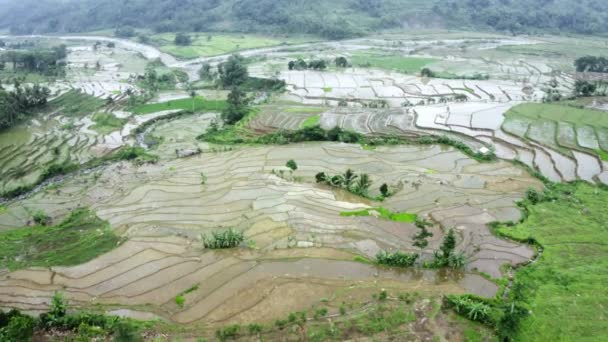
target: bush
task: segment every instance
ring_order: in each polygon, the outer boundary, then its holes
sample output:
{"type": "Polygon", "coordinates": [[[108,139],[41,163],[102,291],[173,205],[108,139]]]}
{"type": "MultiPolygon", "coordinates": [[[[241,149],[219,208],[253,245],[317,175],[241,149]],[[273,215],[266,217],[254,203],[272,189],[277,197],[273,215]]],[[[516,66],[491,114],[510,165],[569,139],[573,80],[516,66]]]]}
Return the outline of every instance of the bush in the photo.
{"type": "Polygon", "coordinates": [[[51,219],[44,211],[40,210],[39,210],[35,212],[33,216],[33,220],[36,224],[40,225],[45,226],[51,223],[51,219]]]}
{"type": "Polygon", "coordinates": [[[239,246],[244,240],[244,233],[231,228],[227,230],[222,232],[212,232],[211,236],[204,234],[201,237],[205,248],[215,249],[219,249],[234,248],[239,246]]]}
{"type": "Polygon", "coordinates": [[[481,300],[477,300],[468,296],[461,296],[452,295],[444,297],[444,302],[447,306],[452,308],[459,314],[466,317],[471,320],[483,323],[491,323],[492,307],[488,304],[481,300]]]}
{"type": "Polygon", "coordinates": [[[536,190],[532,188],[528,188],[526,192],[526,197],[531,203],[532,204],[537,204],[543,201],[543,194],[536,190]]]}
{"type": "Polygon", "coordinates": [[[183,307],[185,303],[185,297],[183,295],[179,295],[175,297],[175,301],[176,303],[179,307],[183,307]]]}
{"type": "Polygon", "coordinates": [[[176,45],[185,46],[191,45],[192,41],[191,37],[188,35],[184,33],[178,33],[175,37],[174,42],[176,45]]]}
{"type": "Polygon", "coordinates": [[[12,311],[10,318],[5,326],[0,326],[0,341],[28,341],[32,338],[34,331],[35,322],[33,318],[29,316],[20,313],[16,311],[12,311]]]}
{"type": "Polygon", "coordinates": [[[286,163],[286,167],[287,167],[293,171],[296,171],[298,168],[297,164],[294,160],[290,160],[286,163]]]}
{"type": "Polygon", "coordinates": [[[256,323],[248,325],[248,330],[250,334],[255,335],[253,334],[258,334],[262,332],[262,326],[259,324],[254,324],[256,323]]]}
{"type": "Polygon", "coordinates": [[[418,254],[410,254],[399,252],[399,251],[391,253],[386,251],[380,251],[376,256],[376,263],[383,265],[391,266],[396,267],[410,267],[414,265],[419,256],[418,254]]]}

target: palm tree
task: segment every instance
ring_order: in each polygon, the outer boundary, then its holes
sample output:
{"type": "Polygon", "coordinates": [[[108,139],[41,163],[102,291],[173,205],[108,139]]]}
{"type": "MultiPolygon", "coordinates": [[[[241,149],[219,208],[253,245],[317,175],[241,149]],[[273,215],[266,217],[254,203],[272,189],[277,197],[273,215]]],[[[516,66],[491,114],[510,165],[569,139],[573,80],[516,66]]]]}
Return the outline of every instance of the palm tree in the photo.
{"type": "Polygon", "coordinates": [[[347,190],[351,188],[352,185],[358,177],[354,172],[352,169],[347,169],[345,173],[343,175],[344,182],[344,186],[347,190]]]}
{"type": "Polygon", "coordinates": [[[194,112],[195,104],[196,92],[193,88],[190,92],[190,96],[192,100],[192,112],[194,112]]]}
{"type": "Polygon", "coordinates": [[[354,192],[358,194],[363,196],[367,194],[368,190],[372,183],[370,179],[368,174],[360,174],[357,181],[355,185],[355,190],[354,192]]]}

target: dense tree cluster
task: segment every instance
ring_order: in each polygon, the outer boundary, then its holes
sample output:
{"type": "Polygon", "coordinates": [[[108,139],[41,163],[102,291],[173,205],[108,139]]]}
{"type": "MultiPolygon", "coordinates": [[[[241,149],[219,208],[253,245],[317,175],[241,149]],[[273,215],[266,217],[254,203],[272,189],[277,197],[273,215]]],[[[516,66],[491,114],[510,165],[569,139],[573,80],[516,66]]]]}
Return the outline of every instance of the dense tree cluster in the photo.
{"type": "Polygon", "coordinates": [[[218,65],[218,71],[220,84],[223,88],[228,89],[235,87],[239,87],[245,83],[249,77],[247,68],[243,57],[237,54],[230,56],[228,60],[222,64],[218,65]]]}
{"type": "Polygon", "coordinates": [[[604,57],[589,56],[585,56],[575,60],[575,65],[577,72],[591,72],[604,73],[608,73],[608,58],[604,57]]]}
{"type": "Polygon", "coordinates": [[[408,1],[406,6],[402,0],[337,0],[333,1],[313,0],[302,1],[260,0],[185,0],[172,1],[154,0],[21,0],[6,4],[0,14],[0,27],[7,28],[14,34],[91,31],[98,29],[114,29],[117,36],[130,37],[136,34],[132,27],[150,29],[159,32],[178,32],[231,30],[243,32],[302,33],[318,35],[330,39],[346,39],[382,29],[402,27],[406,25],[427,26],[441,26],[460,28],[488,28],[516,33],[545,32],[608,33],[608,2],[596,0],[428,0],[408,1]]]}
{"type": "Polygon", "coordinates": [[[183,46],[187,46],[192,44],[192,38],[188,35],[184,33],[178,33],[175,38],[173,42],[177,45],[183,46]]]}
{"type": "Polygon", "coordinates": [[[153,0],[132,0],[128,1],[106,0],[21,0],[6,4],[0,14],[0,27],[7,28],[14,34],[48,33],[57,32],[81,32],[102,29],[115,29],[116,35],[124,37],[134,36],[133,27],[149,29],[159,32],[195,32],[227,30],[242,32],[302,33],[316,35],[331,39],[341,39],[353,37],[380,29],[400,26],[407,22],[423,22],[424,16],[431,17],[430,4],[421,1],[422,5],[415,8],[403,6],[402,0],[338,0],[334,1],[314,0],[301,1],[261,0],[184,0],[173,1],[153,0]]]}
{"type": "Polygon", "coordinates": [[[0,63],[11,63],[14,71],[22,70],[22,71],[39,73],[52,76],[58,76],[64,73],[65,62],[64,60],[67,55],[67,49],[65,45],[61,45],[50,49],[18,50],[9,50],[0,56],[0,63]]]}
{"type": "Polygon", "coordinates": [[[0,129],[3,129],[11,127],[15,125],[32,114],[34,109],[46,104],[47,100],[50,95],[50,91],[48,88],[37,85],[29,86],[21,86],[20,84],[16,83],[13,90],[9,91],[0,88],[0,129]]]}
{"type": "Polygon", "coordinates": [[[462,1],[458,0],[437,0],[434,7],[434,12],[450,22],[451,26],[487,28],[515,33],[554,32],[571,32],[587,34],[592,33],[603,33],[608,32],[608,2],[593,0],[475,0],[462,1]]]}
{"type": "Polygon", "coordinates": [[[288,69],[291,70],[305,70],[309,69],[314,70],[325,70],[327,67],[327,63],[326,61],[321,59],[317,60],[312,60],[308,62],[304,61],[303,59],[299,58],[300,59],[289,61],[288,64],[288,69]]]}

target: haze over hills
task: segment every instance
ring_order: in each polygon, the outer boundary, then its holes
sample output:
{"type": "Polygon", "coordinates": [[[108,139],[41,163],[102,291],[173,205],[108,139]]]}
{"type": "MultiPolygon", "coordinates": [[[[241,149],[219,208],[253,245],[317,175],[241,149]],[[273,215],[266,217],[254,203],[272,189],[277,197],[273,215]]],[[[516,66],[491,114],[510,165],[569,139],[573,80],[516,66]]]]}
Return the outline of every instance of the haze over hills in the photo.
{"type": "Polygon", "coordinates": [[[0,26],[16,34],[90,31],[128,26],[151,29],[157,32],[184,31],[219,31],[293,33],[304,33],[317,35],[331,39],[347,38],[387,29],[418,27],[426,27],[490,29],[515,33],[560,32],[583,33],[608,33],[608,2],[596,0],[571,1],[567,0],[470,0],[466,1],[444,0],[284,0],[182,0],[169,2],[160,0],[134,0],[117,2],[113,0],[27,0],[16,2],[4,0],[0,17],[0,26]]]}

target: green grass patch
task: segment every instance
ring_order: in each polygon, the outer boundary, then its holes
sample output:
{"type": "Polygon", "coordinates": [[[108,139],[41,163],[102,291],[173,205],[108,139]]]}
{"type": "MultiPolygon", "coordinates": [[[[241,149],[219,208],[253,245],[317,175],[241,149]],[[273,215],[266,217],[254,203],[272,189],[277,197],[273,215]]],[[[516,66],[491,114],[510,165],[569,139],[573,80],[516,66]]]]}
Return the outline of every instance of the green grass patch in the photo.
{"type": "Polygon", "coordinates": [[[208,111],[221,111],[226,108],[226,102],[222,100],[207,100],[200,96],[193,98],[187,98],[158,103],[146,104],[135,106],[128,110],[138,115],[142,115],[169,110],[185,110],[197,112],[208,111]]]}
{"type": "Polygon", "coordinates": [[[594,340],[599,336],[608,336],[608,323],[602,316],[608,306],[608,255],[608,211],[605,206],[608,201],[608,189],[604,187],[595,187],[587,183],[579,182],[574,184],[561,184],[553,186],[552,196],[536,205],[525,204],[529,216],[524,222],[513,227],[501,225],[496,228],[498,234],[522,241],[535,241],[543,247],[543,254],[537,262],[522,268],[515,275],[515,285],[520,295],[529,306],[532,314],[524,319],[514,340],[519,341],[541,340],[546,341],[571,341],[594,340]]]}
{"type": "Polygon", "coordinates": [[[160,50],[178,57],[187,59],[205,56],[215,56],[248,49],[275,46],[285,44],[303,43],[307,41],[306,39],[296,38],[277,38],[259,35],[227,34],[201,33],[191,33],[192,44],[187,46],[179,46],[174,44],[175,33],[165,33],[152,36],[152,40],[160,46],[160,50]]]}
{"type": "Polygon", "coordinates": [[[570,106],[557,104],[530,103],[521,104],[510,109],[505,115],[506,118],[525,118],[533,120],[548,120],[569,122],[577,126],[582,126],[589,125],[595,127],[601,127],[608,128],[608,116],[605,111],[584,108],[583,109],[570,106]]]}
{"type": "Polygon", "coordinates": [[[97,113],[93,115],[92,120],[96,123],[90,127],[97,132],[103,135],[119,130],[128,122],[128,119],[117,118],[114,114],[110,113],[97,113]]]}
{"type": "Polygon", "coordinates": [[[308,118],[301,124],[301,128],[313,127],[318,125],[320,121],[320,115],[315,115],[308,118]]]}
{"type": "MultiPolygon", "coordinates": [[[[608,129],[608,116],[605,111],[586,108],[580,108],[573,105],[548,103],[526,103],[511,108],[505,115],[505,121],[502,128],[525,139],[529,139],[525,132],[527,132],[526,123],[531,127],[543,126],[553,123],[557,128],[559,122],[566,122],[574,126],[575,129],[587,126],[596,130],[603,129],[608,129]]],[[[600,149],[589,149],[579,146],[571,146],[572,143],[560,140],[554,141],[553,137],[559,132],[548,132],[547,136],[550,137],[549,145],[567,154],[570,153],[570,148],[575,148],[596,154],[603,160],[608,161],[608,151],[604,151],[600,149]]]]}
{"type": "Polygon", "coordinates": [[[69,217],[59,224],[54,226],[38,226],[26,227],[0,232],[0,268],[6,268],[13,270],[36,266],[43,267],[76,265],[84,263],[115,248],[121,240],[114,233],[107,222],[100,219],[91,211],[87,209],[79,209],[71,213],[69,217]]]}
{"type": "Polygon", "coordinates": [[[50,111],[61,110],[63,114],[71,116],[81,116],[96,112],[105,105],[105,101],[96,97],[89,95],[78,90],[72,90],[50,101],[47,105],[50,111]]]}
{"type": "Polygon", "coordinates": [[[418,73],[422,68],[426,67],[435,62],[439,61],[438,59],[414,57],[406,57],[399,55],[382,55],[371,53],[365,53],[363,52],[354,54],[351,59],[352,64],[357,66],[383,69],[392,71],[396,71],[408,74],[418,73]]]}
{"type": "Polygon", "coordinates": [[[344,217],[361,216],[375,216],[377,212],[378,217],[397,222],[412,223],[416,221],[418,215],[405,212],[398,213],[394,213],[387,209],[382,207],[366,209],[358,211],[350,212],[341,212],[340,215],[344,217]]]}

